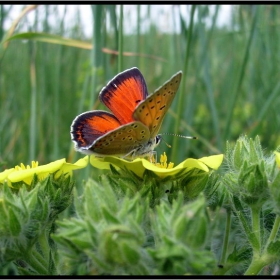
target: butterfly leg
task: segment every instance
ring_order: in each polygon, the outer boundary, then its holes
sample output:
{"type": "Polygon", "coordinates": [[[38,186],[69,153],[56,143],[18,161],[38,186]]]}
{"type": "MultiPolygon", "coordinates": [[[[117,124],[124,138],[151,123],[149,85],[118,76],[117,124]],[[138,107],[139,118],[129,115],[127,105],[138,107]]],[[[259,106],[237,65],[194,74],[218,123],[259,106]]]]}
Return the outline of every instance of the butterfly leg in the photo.
{"type": "Polygon", "coordinates": [[[157,161],[157,152],[156,151],[152,151],[148,154],[149,160],[150,162],[155,164],[157,161]]]}
{"type": "Polygon", "coordinates": [[[137,154],[136,151],[137,153],[137,149],[135,149],[131,151],[130,152],[123,156],[122,157],[122,158],[126,158],[130,159],[130,160],[134,158],[137,154]]]}
{"type": "Polygon", "coordinates": [[[155,151],[151,151],[147,153],[140,155],[139,154],[139,150],[142,150],[138,148],[136,149],[134,149],[122,157],[123,158],[127,158],[132,159],[136,157],[143,157],[148,158],[148,160],[152,163],[156,163],[157,161],[157,152],[155,151]]]}

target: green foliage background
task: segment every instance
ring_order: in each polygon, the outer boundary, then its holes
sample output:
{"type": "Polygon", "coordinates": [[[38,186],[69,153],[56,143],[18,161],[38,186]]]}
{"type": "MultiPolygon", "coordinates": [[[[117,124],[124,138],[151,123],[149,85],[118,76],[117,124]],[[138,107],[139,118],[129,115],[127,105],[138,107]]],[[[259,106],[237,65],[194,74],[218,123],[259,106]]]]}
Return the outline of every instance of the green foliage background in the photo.
{"type": "MultiPolygon", "coordinates": [[[[71,163],[82,156],[73,150],[70,136],[70,126],[76,115],[88,110],[106,108],[98,102],[98,95],[102,87],[119,72],[137,66],[145,77],[150,94],[179,70],[183,70],[183,78],[178,93],[164,121],[161,132],[197,136],[198,140],[190,141],[172,136],[164,136],[165,141],[173,146],[169,149],[162,143],[157,149],[159,153],[166,152],[169,158],[176,164],[188,157],[200,157],[227,152],[227,160],[234,159],[223,171],[222,187],[216,193],[210,188],[215,185],[214,178],[210,179],[205,192],[211,192],[210,207],[215,212],[229,204],[234,213],[230,238],[225,244],[229,243],[228,255],[219,249],[226,229],[225,236],[229,236],[230,221],[226,226],[226,219],[230,220],[230,214],[225,212],[215,215],[214,220],[221,217],[222,222],[215,221],[216,232],[212,227],[211,248],[205,248],[219,256],[221,263],[227,262],[225,266],[213,274],[225,273],[237,263],[248,262],[248,256],[256,257],[257,269],[251,268],[246,272],[259,271],[266,265],[278,261],[280,240],[275,242],[280,221],[278,213],[279,205],[277,188],[280,178],[271,155],[264,161],[259,142],[266,149],[273,152],[279,144],[279,67],[280,45],[278,28],[280,11],[279,5],[237,5],[232,7],[228,16],[228,25],[221,27],[217,23],[222,11],[219,5],[199,5],[195,6],[171,5],[163,13],[157,5],[157,18],[162,12],[170,22],[170,31],[164,30],[153,17],[156,7],[152,5],[98,5],[88,6],[93,15],[88,21],[92,26],[92,35],[86,35],[81,20],[83,16],[78,8],[70,22],[66,20],[70,6],[42,5],[36,6],[23,13],[18,23],[9,21],[15,6],[0,5],[0,159],[1,169],[9,168],[20,163],[29,164],[31,160],[38,160],[41,165],[64,157],[71,163]],[[270,224],[259,236],[255,237],[256,228],[261,228],[248,213],[254,208],[258,219],[267,212],[267,216],[272,213],[271,222],[277,214],[275,231],[270,224]],[[263,197],[278,200],[261,209],[263,201],[259,201],[259,189],[255,189],[256,182],[265,189],[263,197]],[[234,144],[242,133],[253,138],[259,135],[254,146],[247,138],[243,150],[242,138],[231,151],[226,143],[234,144]],[[270,260],[257,259],[261,252],[270,256],[270,260]],[[243,225],[243,232],[236,226],[238,217],[243,225]],[[253,228],[246,228],[246,218],[249,225],[251,217],[253,221],[253,228]],[[129,33],[126,26],[135,26],[135,30],[129,33]],[[243,243],[241,248],[234,247],[236,243],[243,243]],[[272,191],[267,189],[268,183],[273,185],[272,191]]],[[[96,256],[85,246],[94,244],[105,248],[99,248],[100,258],[106,259],[108,250],[102,250],[113,246],[114,232],[127,233],[126,228],[103,228],[102,219],[94,222],[102,224],[98,229],[90,228],[101,240],[105,231],[108,238],[105,244],[77,238],[77,234],[67,231],[69,224],[78,225],[77,229],[84,233],[89,227],[83,216],[93,204],[88,196],[82,196],[85,189],[94,196],[101,184],[93,182],[82,185],[80,179],[91,178],[96,179],[102,172],[90,167],[75,173],[75,179],[78,183],[74,193],[75,203],[78,218],[58,223],[59,231],[53,237],[60,244],[84,244],[85,248],[70,246],[82,259],[86,258],[97,263],[96,256]],[[86,201],[78,201],[79,194],[86,201]]],[[[154,236],[165,241],[161,256],[158,251],[150,250],[150,257],[165,269],[162,261],[172,242],[160,234],[181,236],[173,223],[180,229],[180,220],[166,218],[175,216],[182,203],[180,196],[172,206],[163,201],[157,209],[156,222],[162,212],[160,223],[169,225],[163,231],[154,227],[154,236]]],[[[126,223],[122,215],[132,207],[127,203],[118,205],[121,210],[101,214],[111,222],[126,223]]],[[[139,260],[147,260],[140,246],[143,242],[140,229],[137,234],[130,232],[139,260]]],[[[141,205],[135,195],[135,211],[149,212],[146,204],[141,205]]],[[[202,254],[205,259],[200,264],[214,266],[213,259],[202,254]]],[[[73,205],[61,214],[67,218],[73,215],[73,205]]],[[[195,274],[200,271],[199,264],[194,260],[191,272],[195,274]]],[[[163,273],[185,271],[179,265],[163,273]]],[[[111,201],[115,203],[115,199],[104,196],[104,205],[111,201]]],[[[199,198],[193,205],[197,204],[205,206],[203,198],[199,198]]],[[[75,274],[88,272],[91,267],[83,268],[75,274]]],[[[48,236],[42,236],[41,244],[46,244],[48,236]]],[[[189,240],[183,240],[191,249],[197,244],[188,244],[189,240]]],[[[60,205],[60,195],[55,195],[56,203],[60,205]]],[[[112,268],[115,274],[120,273],[117,266],[112,268]]],[[[244,269],[237,267],[237,273],[243,273],[244,269]]],[[[70,249],[68,266],[72,262],[70,249]]],[[[124,256],[129,256],[131,252],[123,251],[124,256]]],[[[3,191],[11,198],[10,190],[3,191]]],[[[50,259],[55,263],[55,256],[50,255],[50,259]]],[[[100,263],[99,271],[106,270],[100,263]]],[[[36,197],[38,189],[30,195],[36,197]]],[[[39,206],[46,212],[40,200],[39,206]]],[[[201,216],[205,220],[204,207],[201,216]]],[[[22,227],[14,229],[17,234],[22,227]]],[[[27,194],[24,188],[21,195],[27,194]]],[[[18,203],[25,203],[23,198],[18,203]]]]}
{"type": "MultiPolygon", "coordinates": [[[[253,137],[258,133],[264,146],[273,149],[279,142],[278,130],[279,124],[278,110],[280,45],[278,27],[280,8],[276,5],[250,5],[233,6],[228,17],[229,26],[219,27],[216,22],[221,10],[219,5],[210,6],[204,5],[193,6],[171,5],[165,15],[173,25],[170,29],[179,31],[168,32],[151,19],[156,10],[154,5],[124,6],[123,26],[125,30],[120,29],[120,6],[108,5],[88,7],[94,16],[87,21],[93,25],[93,37],[87,37],[84,32],[81,19],[83,16],[78,8],[71,22],[64,20],[70,6],[60,7],[53,5],[43,5],[37,7],[22,18],[15,30],[15,35],[24,32],[41,32],[86,42],[94,46],[93,50],[63,45],[41,42],[34,40],[12,40],[6,49],[2,44],[0,66],[0,160],[6,166],[12,166],[21,162],[26,164],[35,159],[42,164],[63,157],[73,160],[80,156],[73,149],[69,132],[71,123],[75,116],[87,110],[100,108],[105,109],[98,101],[99,90],[114,76],[120,71],[134,66],[138,67],[145,77],[150,94],[180,69],[184,71],[184,78],[171,109],[164,122],[161,132],[177,133],[198,136],[198,141],[174,140],[174,136],[164,136],[165,140],[171,144],[176,141],[175,149],[167,149],[163,143],[158,149],[160,153],[165,150],[176,164],[187,157],[198,157],[224,151],[226,140],[233,141],[242,133],[253,137]],[[104,52],[104,48],[116,51],[121,48],[125,54],[119,59],[117,55],[104,52]],[[137,28],[132,33],[126,33],[126,25],[132,25],[137,28]],[[191,26],[191,9],[194,9],[193,22],[191,26]],[[127,56],[125,52],[141,54],[127,56]],[[174,125],[178,119],[180,125],[174,125]]],[[[6,30],[4,25],[14,10],[14,6],[2,5],[1,10],[0,34],[3,40],[6,30]]]]}

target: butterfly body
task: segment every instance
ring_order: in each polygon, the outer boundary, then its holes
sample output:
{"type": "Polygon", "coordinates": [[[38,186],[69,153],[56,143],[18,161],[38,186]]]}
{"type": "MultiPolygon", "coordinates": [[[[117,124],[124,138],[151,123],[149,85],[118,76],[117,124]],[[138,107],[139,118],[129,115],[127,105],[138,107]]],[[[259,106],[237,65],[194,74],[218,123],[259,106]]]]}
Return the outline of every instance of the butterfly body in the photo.
{"type": "Polygon", "coordinates": [[[86,154],[93,154],[99,156],[106,156],[111,155],[125,157],[141,157],[150,154],[160,142],[161,138],[158,132],[162,124],[163,118],[171,104],[180,83],[182,72],[176,74],[161,87],[152,94],[148,96],[147,87],[144,78],[141,73],[137,68],[131,68],[115,76],[101,91],[99,97],[102,102],[110,109],[112,113],[100,110],[91,111],[80,114],[74,120],[71,126],[71,137],[75,145],[76,150],[86,154]]]}

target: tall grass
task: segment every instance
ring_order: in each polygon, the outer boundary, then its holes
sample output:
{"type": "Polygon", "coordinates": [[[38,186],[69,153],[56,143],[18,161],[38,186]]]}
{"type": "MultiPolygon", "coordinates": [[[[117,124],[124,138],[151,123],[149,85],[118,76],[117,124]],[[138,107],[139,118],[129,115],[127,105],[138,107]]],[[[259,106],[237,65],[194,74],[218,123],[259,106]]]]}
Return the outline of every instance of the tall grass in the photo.
{"type": "MultiPolygon", "coordinates": [[[[210,7],[206,5],[194,7],[170,5],[168,10],[164,12],[159,11],[158,18],[164,15],[172,32],[166,32],[152,17],[156,11],[155,6],[138,5],[134,6],[92,5],[92,18],[87,21],[93,25],[93,35],[87,38],[82,28],[81,16],[79,8],[70,23],[66,20],[68,11],[67,6],[62,16],[58,12],[58,6],[43,5],[30,12],[36,15],[34,21],[25,14],[14,33],[22,33],[28,27],[28,32],[42,32],[92,43],[93,47],[91,51],[77,47],[33,41],[15,40],[11,41],[6,49],[1,42],[0,97],[0,160],[6,168],[22,162],[27,164],[31,159],[38,160],[42,164],[66,156],[71,162],[81,156],[74,152],[69,133],[71,123],[76,115],[90,109],[106,109],[98,100],[98,94],[101,88],[115,75],[120,71],[135,66],[139,68],[145,77],[150,93],[160,86],[177,71],[184,70],[184,74],[180,88],[160,131],[197,136],[199,140],[191,141],[171,136],[164,136],[166,142],[173,144],[171,149],[162,144],[157,149],[160,153],[166,151],[175,163],[187,157],[199,157],[224,151],[226,140],[233,141],[241,134],[260,135],[264,147],[274,150],[280,141],[279,132],[280,115],[279,110],[279,75],[280,45],[279,24],[280,7],[276,5],[236,6],[232,9],[231,27],[218,27],[217,21],[222,9],[217,5],[212,7],[214,12],[210,14],[210,7]],[[120,54],[104,52],[101,48],[117,51],[120,54]],[[128,25],[136,28],[129,33],[126,32],[128,25]],[[128,52],[136,55],[127,55],[128,52]]],[[[8,31],[3,29],[4,24],[13,12],[13,6],[3,5],[0,11],[0,35],[4,38],[8,31]]]]}

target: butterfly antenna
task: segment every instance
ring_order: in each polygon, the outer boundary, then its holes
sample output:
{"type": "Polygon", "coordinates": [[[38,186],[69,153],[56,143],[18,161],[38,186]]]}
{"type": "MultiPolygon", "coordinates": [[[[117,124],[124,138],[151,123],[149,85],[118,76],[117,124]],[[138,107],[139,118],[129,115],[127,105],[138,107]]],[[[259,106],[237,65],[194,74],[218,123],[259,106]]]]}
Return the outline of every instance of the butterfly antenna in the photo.
{"type": "Polygon", "coordinates": [[[197,137],[191,136],[186,136],[177,134],[169,133],[162,133],[162,135],[170,135],[183,138],[188,139],[199,139],[197,137]]]}
{"type": "Polygon", "coordinates": [[[166,144],[168,148],[171,148],[171,145],[166,142],[163,138],[162,136],[161,139],[165,144],[166,144]]]}

